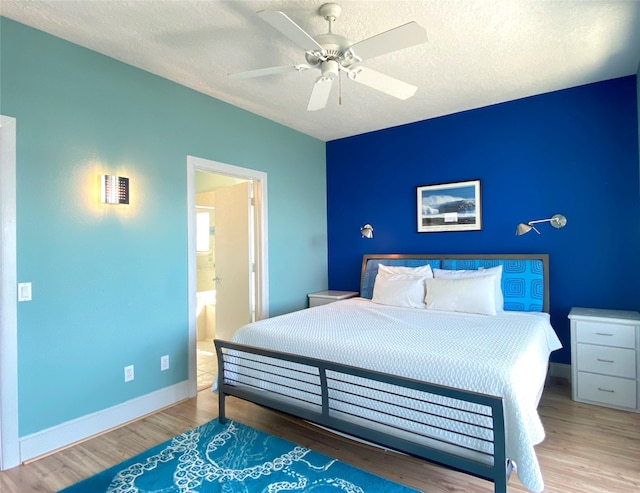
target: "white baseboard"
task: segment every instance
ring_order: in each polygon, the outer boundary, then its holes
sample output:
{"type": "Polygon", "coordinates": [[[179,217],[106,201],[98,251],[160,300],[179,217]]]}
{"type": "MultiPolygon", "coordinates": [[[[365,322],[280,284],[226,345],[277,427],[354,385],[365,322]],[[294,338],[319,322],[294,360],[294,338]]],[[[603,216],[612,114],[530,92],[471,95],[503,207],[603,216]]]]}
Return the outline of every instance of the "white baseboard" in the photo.
{"type": "Polygon", "coordinates": [[[78,418],[30,435],[20,438],[20,461],[24,462],[106,431],[124,424],[193,396],[188,390],[193,386],[186,380],[177,384],[128,401],[110,408],[78,418]]]}
{"type": "MultiPolygon", "coordinates": [[[[30,435],[20,438],[20,461],[24,462],[49,453],[139,418],[185,399],[193,397],[188,380],[95,413],[78,418],[30,435]]],[[[553,377],[562,378],[571,381],[571,365],[550,362],[549,375],[553,377]]]]}
{"type": "Polygon", "coordinates": [[[571,364],[566,364],[550,362],[549,373],[550,377],[555,377],[564,379],[571,383],[571,364]]]}

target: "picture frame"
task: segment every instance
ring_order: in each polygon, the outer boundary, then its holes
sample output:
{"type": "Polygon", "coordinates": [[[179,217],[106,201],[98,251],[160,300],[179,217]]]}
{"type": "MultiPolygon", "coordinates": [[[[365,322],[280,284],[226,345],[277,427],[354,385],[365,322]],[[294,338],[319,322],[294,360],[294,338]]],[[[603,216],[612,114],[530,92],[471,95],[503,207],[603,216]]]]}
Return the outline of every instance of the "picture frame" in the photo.
{"type": "Polygon", "coordinates": [[[460,182],[417,186],[417,232],[445,232],[481,230],[481,200],[480,179],[460,182]]]}

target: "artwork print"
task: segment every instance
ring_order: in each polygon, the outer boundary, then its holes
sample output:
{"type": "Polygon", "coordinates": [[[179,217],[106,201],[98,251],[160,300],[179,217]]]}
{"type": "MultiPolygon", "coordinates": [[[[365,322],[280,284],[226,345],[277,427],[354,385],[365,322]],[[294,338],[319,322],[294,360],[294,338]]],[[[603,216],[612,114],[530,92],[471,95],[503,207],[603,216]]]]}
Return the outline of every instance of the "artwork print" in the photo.
{"type": "Polygon", "coordinates": [[[417,232],[436,232],[481,230],[480,180],[432,185],[417,186],[417,232]]]}

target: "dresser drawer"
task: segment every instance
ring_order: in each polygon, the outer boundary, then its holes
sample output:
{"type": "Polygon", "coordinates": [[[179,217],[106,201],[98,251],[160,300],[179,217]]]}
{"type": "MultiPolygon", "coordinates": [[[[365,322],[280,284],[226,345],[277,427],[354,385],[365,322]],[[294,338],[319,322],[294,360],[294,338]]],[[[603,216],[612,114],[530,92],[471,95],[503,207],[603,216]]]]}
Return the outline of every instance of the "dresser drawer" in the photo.
{"type": "Polygon", "coordinates": [[[577,342],[629,348],[635,348],[636,344],[635,337],[636,327],[631,325],[615,325],[610,323],[585,321],[579,321],[577,324],[577,342]]]}
{"type": "Polygon", "coordinates": [[[637,408],[637,381],[620,378],[586,373],[578,371],[578,400],[585,400],[620,407],[635,409],[637,408]]]}
{"type": "Polygon", "coordinates": [[[589,372],[597,373],[614,376],[624,377],[633,379],[636,378],[636,353],[634,349],[626,349],[614,347],[592,345],[586,344],[577,344],[577,362],[579,370],[589,372]]]}

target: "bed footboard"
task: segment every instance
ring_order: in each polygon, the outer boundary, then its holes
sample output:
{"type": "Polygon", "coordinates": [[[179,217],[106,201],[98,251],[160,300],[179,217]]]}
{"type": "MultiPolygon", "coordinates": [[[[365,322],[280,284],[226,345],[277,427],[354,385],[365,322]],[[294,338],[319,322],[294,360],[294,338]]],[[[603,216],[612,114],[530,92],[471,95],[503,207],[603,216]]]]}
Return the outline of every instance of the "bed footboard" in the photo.
{"type": "Polygon", "coordinates": [[[494,482],[494,493],[506,493],[511,466],[506,457],[504,415],[502,398],[453,388],[321,360],[219,340],[215,340],[218,365],[219,421],[225,422],[225,397],[233,396],[286,413],[375,444],[420,458],[494,482]]]}

